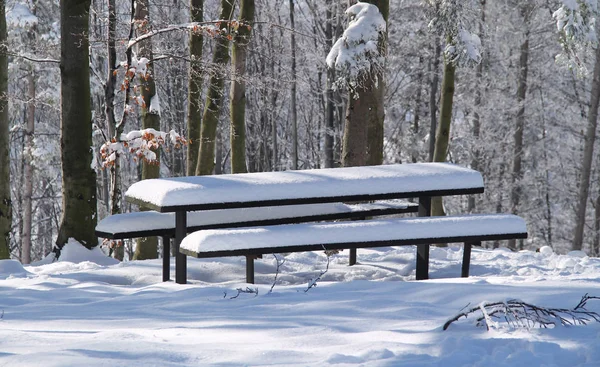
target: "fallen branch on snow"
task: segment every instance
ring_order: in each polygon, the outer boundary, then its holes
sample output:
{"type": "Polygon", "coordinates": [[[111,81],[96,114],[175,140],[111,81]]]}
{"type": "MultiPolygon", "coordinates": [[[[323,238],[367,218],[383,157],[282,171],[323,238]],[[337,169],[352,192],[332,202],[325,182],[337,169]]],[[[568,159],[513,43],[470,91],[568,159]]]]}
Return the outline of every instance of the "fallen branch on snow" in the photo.
{"type": "Polygon", "coordinates": [[[477,315],[476,324],[477,327],[485,326],[488,331],[491,328],[497,329],[501,328],[502,324],[509,328],[523,328],[527,329],[538,328],[552,328],[559,324],[564,326],[585,325],[593,321],[600,322],[600,316],[597,312],[589,311],[585,308],[588,301],[594,299],[600,299],[598,296],[590,296],[586,293],[574,309],[550,308],[541,307],[518,300],[514,299],[505,301],[491,302],[483,302],[479,305],[458,314],[446,322],[443,327],[443,330],[447,330],[452,323],[463,317],[466,318],[472,314],[477,315]]]}

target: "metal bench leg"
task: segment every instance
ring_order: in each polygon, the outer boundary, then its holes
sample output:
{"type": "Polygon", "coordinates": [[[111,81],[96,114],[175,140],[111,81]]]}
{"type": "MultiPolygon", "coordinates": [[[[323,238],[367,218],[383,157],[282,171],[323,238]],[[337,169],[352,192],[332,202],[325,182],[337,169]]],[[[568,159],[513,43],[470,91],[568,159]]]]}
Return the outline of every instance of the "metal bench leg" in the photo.
{"type": "MultiPolygon", "coordinates": [[[[428,279],[429,257],[429,253],[430,245],[417,245],[416,274],[416,280],[424,280],[428,279]]],[[[431,197],[419,197],[419,203],[418,216],[422,217],[431,216],[431,197]]]]}
{"type": "Polygon", "coordinates": [[[170,237],[168,236],[164,236],[162,237],[163,245],[163,250],[162,254],[163,258],[162,270],[163,278],[163,282],[169,281],[170,279],[170,237]]]}
{"type": "Polygon", "coordinates": [[[417,245],[416,272],[416,280],[428,280],[429,257],[429,253],[430,245],[417,245]]]}
{"type": "Polygon", "coordinates": [[[180,212],[176,212],[176,222],[175,239],[176,261],[176,283],[181,284],[187,284],[187,259],[186,255],[180,253],[179,250],[180,245],[183,239],[186,235],[187,219],[187,214],[184,210],[180,212]]]}
{"type": "Polygon", "coordinates": [[[473,243],[466,243],[464,244],[463,253],[463,258],[461,276],[464,277],[469,277],[470,260],[471,254],[471,249],[473,245],[477,246],[481,246],[481,242],[475,242],[473,243]]]}
{"type": "Polygon", "coordinates": [[[351,266],[356,264],[357,260],[357,249],[355,248],[349,250],[349,265],[351,266]]]}
{"type": "Polygon", "coordinates": [[[254,262],[255,256],[246,256],[246,282],[250,284],[254,284],[254,262]]]}

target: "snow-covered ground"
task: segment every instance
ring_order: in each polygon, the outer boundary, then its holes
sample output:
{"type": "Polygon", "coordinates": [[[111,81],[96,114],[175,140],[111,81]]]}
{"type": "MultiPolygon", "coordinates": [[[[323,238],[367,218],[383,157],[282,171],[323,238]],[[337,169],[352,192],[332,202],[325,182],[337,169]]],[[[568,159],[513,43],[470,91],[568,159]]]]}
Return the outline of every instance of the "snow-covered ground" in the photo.
{"type": "MultiPolygon", "coordinates": [[[[0,366],[329,366],[600,366],[600,324],[570,327],[558,326],[552,329],[486,329],[475,327],[473,318],[462,319],[443,331],[442,325],[467,305],[477,305],[482,302],[515,298],[544,307],[573,308],[585,293],[600,296],[600,260],[577,253],[557,255],[549,251],[512,253],[508,251],[473,249],[471,279],[458,278],[462,253],[460,248],[431,248],[431,280],[414,282],[414,247],[359,250],[359,265],[347,267],[347,252],[333,256],[329,270],[315,288],[305,292],[308,279],[317,276],[326,266],[326,257],[320,252],[290,254],[282,266],[273,292],[268,294],[275,274],[276,262],[272,255],[256,262],[258,295],[242,293],[235,299],[236,288],[244,288],[244,261],[240,258],[200,260],[188,258],[188,285],[161,282],[161,260],[128,262],[110,265],[110,259],[69,244],[62,257],[65,261],[22,267],[17,261],[0,261],[0,366]]],[[[590,300],[587,310],[600,312],[600,300],[590,300]]]]}

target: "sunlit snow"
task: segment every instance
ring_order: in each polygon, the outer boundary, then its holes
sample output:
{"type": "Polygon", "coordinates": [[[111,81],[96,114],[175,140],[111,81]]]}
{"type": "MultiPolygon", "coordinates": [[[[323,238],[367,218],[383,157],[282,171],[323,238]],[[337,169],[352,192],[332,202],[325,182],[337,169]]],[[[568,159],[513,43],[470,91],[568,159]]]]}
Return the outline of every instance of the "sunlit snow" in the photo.
{"type": "MultiPolygon", "coordinates": [[[[272,255],[256,261],[258,295],[242,293],[236,298],[236,288],[246,289],[244,258],[232,258],[204,260],[188,259],[188,285],[161,282],[161,260],[133,261],[109,266],[97,264],[98,256],[71,242],[62,253],[66,261],[24,267],[12,260],[0,261],[0,366],[7,366],[211,366],[532,366],[597,366],[600,359],[600,325],[538,329],[498,329],[489,332],[475,326],[472,318],[453,323],[446,332],[441,329],[443,323],[469,304],[514,298],[545,307],[574,307],[585,293],[599,295],[600,260],[579,254],[557,255],[549,248],[541,248],[540,252],[474,249],[470,279],[454,278],[460,271],[462,251],[457,247],[431,249],[431,281],[414,281],[415,248],[409,247],[358,250],[358,265],[349,268],[347,255],[344,251],[331,259],[330,269],[316,287],[305,293],[308,279],[317,276],[327,265],[323,252],[294,253],[287,256],[272,293],[268,293],[275,275],[276,261],[272,255]]],[[[600,302],[588,304],[588,310],[600,312],[600,302]]]]}

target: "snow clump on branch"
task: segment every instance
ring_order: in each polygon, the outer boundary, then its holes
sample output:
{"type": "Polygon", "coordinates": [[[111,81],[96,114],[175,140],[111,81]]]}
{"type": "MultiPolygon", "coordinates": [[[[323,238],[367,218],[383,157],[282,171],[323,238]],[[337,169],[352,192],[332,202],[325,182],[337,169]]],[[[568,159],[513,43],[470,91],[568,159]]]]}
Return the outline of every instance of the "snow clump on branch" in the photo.
{"type": "Polygon", "coordinates": [[[429,10],[431,19],[429,26],[430,30],[446,38],[447,44],[444,53],[448,60],[458,67],[471,67],[480,63],[482,58],[481,53],[482,46],[480,38],[475,34],[468,31],[476,21],[477,16],[474,10],[478,7],[470,0],[426,0],[430,6],[429,10]]]}
{"type": "Polygon", "coordinates": [[[592,47],[598,45],[596,22],[598,14],[598,5],[597,0],[562,0],[562,4],[560,8],[553,13],[553,17],[556,21],[557,28],[560,35],[560,42],[564,51],[556,57],[557,63],[565,65],[571,69],[575,69],[583,74],[587,73],[583,55],[592,47]]]}
{"type": "Polygon", "coordinates": [[[329,68],[334,68],[339,71],[341,75],[339,81],[346,82],[349,87],[356,87],[363,79],[371,76],[373,72],[383,69],[385,59],[385,55],[381,53],[378,44],[380,38],[385,36],[386,28],[386,23],[377,6],[363,2],[359,2],[348,8],[345,13],[352,18],[342,37],[335,42],[326,59],[327,64],[329,68]]]}

